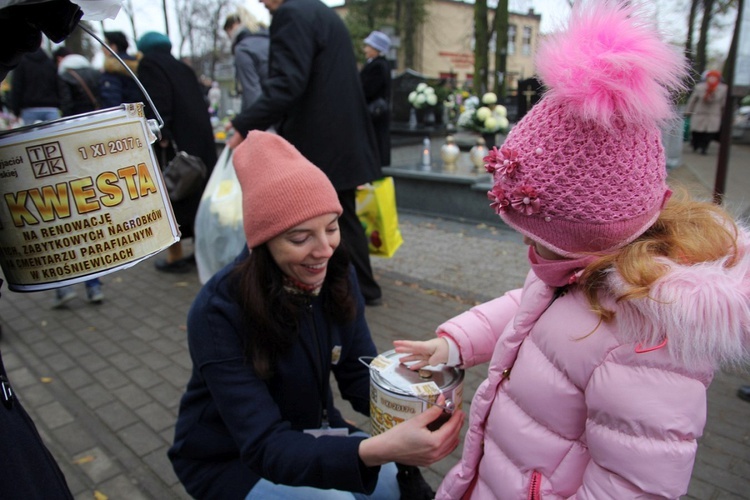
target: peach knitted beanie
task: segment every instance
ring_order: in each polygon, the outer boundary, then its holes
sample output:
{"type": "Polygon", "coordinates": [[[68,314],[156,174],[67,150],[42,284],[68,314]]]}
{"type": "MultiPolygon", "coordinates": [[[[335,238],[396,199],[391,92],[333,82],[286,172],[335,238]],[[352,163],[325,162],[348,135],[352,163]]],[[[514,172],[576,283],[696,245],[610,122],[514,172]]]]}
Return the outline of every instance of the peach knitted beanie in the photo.
{"type": "Polygon", "coordinates": [[[291,228],[311,218],[330,213],[343,213],[337,194],[327,176],[307,159],[293,146],[280,136],[262,131],[251,131],[233,153],[233,163],[242,191],[243,221],[248,247],[252,249],[291,228]]]}
{"type": "Polygon", "coordinates": [[[493,208],[508,225],[561,255],[574,257],[593,252],[604,252],[621,247],[637,238],[655,222],[670,193],[666,183],[666,164],[659,125],[675,116],[669,90],[681,88],[686,65],[682,55],[660,39],[648,20],[631,5],[606,0],[599,2],[576,2],[567,31],[547,36],[536,55],[538,73],[547,88],[545,96],[511,131],[500,149],[494,148],[485,159],[486,170],[493,174],[493,188],[488,194],[493,208]]]}

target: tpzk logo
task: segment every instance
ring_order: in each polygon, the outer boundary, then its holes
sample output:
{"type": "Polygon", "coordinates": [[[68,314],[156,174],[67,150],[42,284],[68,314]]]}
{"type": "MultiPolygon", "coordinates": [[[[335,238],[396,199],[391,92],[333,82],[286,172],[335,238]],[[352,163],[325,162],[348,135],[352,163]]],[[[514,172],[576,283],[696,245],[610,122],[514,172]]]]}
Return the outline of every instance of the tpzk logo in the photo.
{"type": "Polygon", "coordinates": [[[40,178],[67,172],[67,167],[64,161],[61,148],[59,142],[51,142],[26,148],[28,154],[35,178],[40,178]]]}

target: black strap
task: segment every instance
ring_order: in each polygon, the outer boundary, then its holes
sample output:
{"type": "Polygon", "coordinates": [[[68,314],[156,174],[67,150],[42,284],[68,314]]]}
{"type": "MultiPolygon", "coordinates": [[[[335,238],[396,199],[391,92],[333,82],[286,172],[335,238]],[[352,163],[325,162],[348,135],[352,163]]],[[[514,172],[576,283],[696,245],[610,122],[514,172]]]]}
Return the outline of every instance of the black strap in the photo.
{"type": "Polygon", "coordinates": [[[68,69],[67,71],[70,75],[74,77],[81,86],[87,95],[95,109],[96,110],[101,109],[98,101],[84,80],[77,72],[72,69],[68,69]]]}

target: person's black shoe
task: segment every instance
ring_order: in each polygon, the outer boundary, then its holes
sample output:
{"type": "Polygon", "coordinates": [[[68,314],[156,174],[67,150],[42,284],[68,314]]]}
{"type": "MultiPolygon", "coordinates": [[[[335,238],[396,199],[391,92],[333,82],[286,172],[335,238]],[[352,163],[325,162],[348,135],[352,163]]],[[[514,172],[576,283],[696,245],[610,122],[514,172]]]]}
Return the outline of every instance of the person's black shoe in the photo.
{"type": "Polygon", "coordinates": [[[190,272],[193,268],[193,264],[189,260],[185,259],[180,259],[173,262],[169,263],[164,259],[160,259],[155,262],[155,268],[161,272],[174,273],[181,274],[190,272]]]}
{"type": "Polygon", "coordinates": [[[750,385],[744,385],[739,388],[737,392],[737,396],[742,400],[750,402],[750,385]]]}
{"type": "Polygon", "coordinates": [[[365,299],[365,303],[367,306],[378,307],[376,306],[381,306],[383,305],[383,301],[381,297],[370,299],[365,299]]]}
{"type": "Polygon", "coordinates": [[[396,463],[398,471],[397,478],[402,499],[417,500],[433,500],[435,496],[435,492],[423,477],[419,468],[415,466],[410,466],[396,463]]]}

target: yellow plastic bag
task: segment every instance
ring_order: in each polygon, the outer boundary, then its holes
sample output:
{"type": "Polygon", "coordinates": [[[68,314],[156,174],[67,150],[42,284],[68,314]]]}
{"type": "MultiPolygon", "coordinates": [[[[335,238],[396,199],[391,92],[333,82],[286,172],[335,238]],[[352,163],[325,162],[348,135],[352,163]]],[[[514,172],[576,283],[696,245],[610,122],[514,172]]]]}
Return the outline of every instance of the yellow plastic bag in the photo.
{"type": "Polygon", "coordinates": [[[365,230],[369,245],[369,254],[388,258],[392,257],[404,241],[398,226],[398,218],[394,182],[392,177],[385,177],[372,183],[362,186],[357,190],[356,199],[356,206],[357,214],[365,230]]]}

